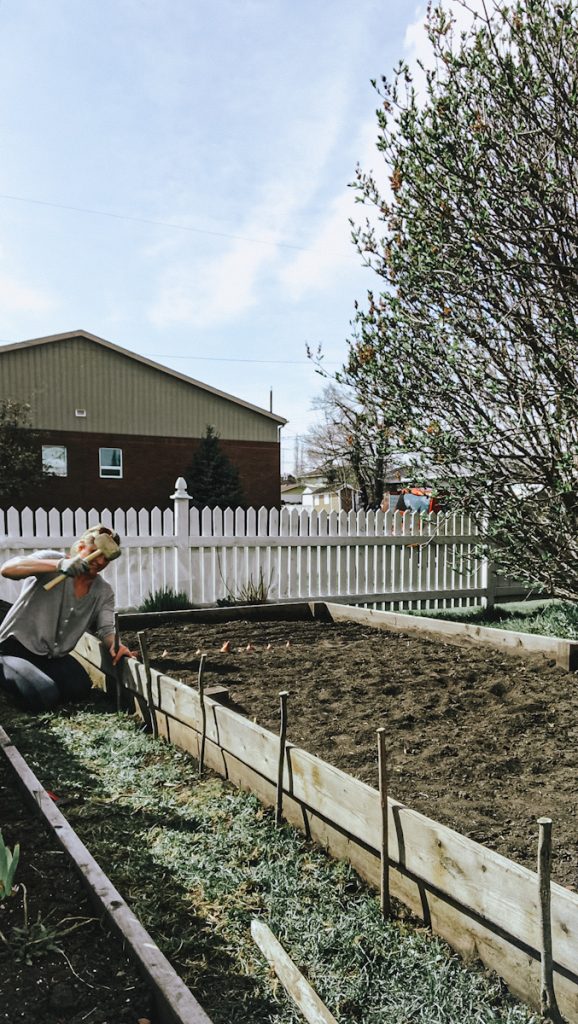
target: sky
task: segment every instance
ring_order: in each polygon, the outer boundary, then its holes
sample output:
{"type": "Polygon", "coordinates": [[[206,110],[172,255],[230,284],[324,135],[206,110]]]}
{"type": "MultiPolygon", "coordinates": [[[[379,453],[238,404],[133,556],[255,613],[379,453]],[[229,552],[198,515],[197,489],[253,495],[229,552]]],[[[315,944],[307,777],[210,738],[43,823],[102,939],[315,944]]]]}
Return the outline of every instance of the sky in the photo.
{"type": "Polygon", "coordinates": [[[289,421],[282,433],[282,470],[292,470],[297,442],[318,417],[311,405],[325,385],[306,356],[306,346],[322,345],[328,369],[338,369],[345,359],[354,304],[379,282],[363,265],[351,242],[349,217],[360,218],[351,187],[356,165],[378,171],[384,164],[376,149],[378,99],[369,80],[391,72],[401,57],[413,60],[424,45],[425,4],[406,0],[140,0],[0,0],[0,344],[83,329],[260,407],[272,410],[289,421]]]}

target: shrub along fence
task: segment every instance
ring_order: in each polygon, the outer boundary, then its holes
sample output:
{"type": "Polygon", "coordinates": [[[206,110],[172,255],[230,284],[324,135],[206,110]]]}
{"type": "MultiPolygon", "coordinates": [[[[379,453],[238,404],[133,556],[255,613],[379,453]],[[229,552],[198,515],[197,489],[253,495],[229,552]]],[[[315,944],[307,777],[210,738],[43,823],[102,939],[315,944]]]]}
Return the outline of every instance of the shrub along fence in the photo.
{"type": "MultiPolygon", "coordinates": [[[[0,560],[43,547],[66,548],[88,526],[100,521],[115,528],[123,539],[124,557],[108,566],[104,576],[113,584],[119,608],[136,608],[153,592],[170,589],[184,593],[194,606],[250,596],[287,601],[319,598],[360,603],[383,603],[387,609],[437,609],[493,603],[496,596],[524,592],[504,581],[499,588],[486,559],[478,555],[479,538],[474,524],[465,516],[440,514],[424,516],[418,513],[301,511],[286,509],[192,509],[184,478],[178,478],[170,509],[112,510],[0,510],[0,560]]],[[[12,602],[19,592],[19,585],[0,577],[0,598],[12,602]]]]}
{"type": "MultiPolygon", "coordinates": [[[[534,1007],[540,1007],[545,965],[561,1012],[571,1024],[578,1024],[578,895],[547,879],[545,901],[544,882],[537,874],[409,808],[285,740],[283,718],[279,737],[200,692],[134,660],[124,660],[118,673],[124,687],[136,697],[145,718],[151,716],[155,731],[240,787],[250,791],[338,858],[346,860],[371,884],[380,889],[387,873],[389,891],[465,957],[478,959],[504,979],[514,994],[534,1007]],[[545,921],[552,928],[546,941],[544,934],[545,921]],[[546,921],[544,905],[551,902],[546,921]]],[[[287,616],[348,618],[383,628],[402,628],[396,616],[324,603],[287,608],[287,616]]],[[[102,672],[110,671],[110,656],[94,638],[86,636],[76,649],[96,680],[102,682],[102,672]]],[[[224,618],[225,609],[186,613],[210,621],[224,618]]],[[[251,618],[266,614],[283,615],[281,606],[274,609],[251,609],[251,618]]],[[[487,630],[483,642],[496,643],[495,630],[487,630]]],[[[423,632],[427,635],[443,624],[430,622],[423,632]]],[[[522,650],[528,639],[520,634],[517,641],[522,650]]],[[[419,620],[413,620],[413,631],[419,631],[419,620]]]]}

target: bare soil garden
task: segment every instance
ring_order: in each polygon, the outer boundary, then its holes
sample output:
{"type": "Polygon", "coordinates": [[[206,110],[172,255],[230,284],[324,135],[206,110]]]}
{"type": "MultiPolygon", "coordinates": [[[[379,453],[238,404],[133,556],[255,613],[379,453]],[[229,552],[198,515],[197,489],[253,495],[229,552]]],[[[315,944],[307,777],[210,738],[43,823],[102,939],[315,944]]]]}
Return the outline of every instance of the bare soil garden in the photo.
{"type": "MultiPolygon", "coordinates": [[[[365,627],[355,623],[238,621],[213,624],[164,625],[146,630],[152,665],[175,678],[196,686],[200,653],[206,653],[205,685],[223,684],[229,687],[229,706],[275,732],[279,725],[279,690],[289,690],[289,740],[372,785],[377,786],[376,728],[386,726],[391,796],[534,870],[536,860],[537,816],[548,815],[554,819],[553,879],[574,889],[578,883],[578,678],[539,656],[517,657],[484,645],[461,647],[365,627]]],[[[125,632],[125,638],[135,645],[136,635],[125,632]]]]}

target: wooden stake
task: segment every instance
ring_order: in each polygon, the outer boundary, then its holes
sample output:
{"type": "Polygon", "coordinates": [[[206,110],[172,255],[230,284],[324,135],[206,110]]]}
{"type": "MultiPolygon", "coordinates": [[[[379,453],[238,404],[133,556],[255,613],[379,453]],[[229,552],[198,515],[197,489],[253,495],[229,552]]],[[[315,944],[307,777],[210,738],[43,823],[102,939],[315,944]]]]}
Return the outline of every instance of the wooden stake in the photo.
{"type": "Polygon", "coordinates": [[[387,758],[385,738],[385,729],[382,727],[377,730],[378,746],[378,764],[381,817],[381,865],[380,880],[381,910],[384,917],[390,917],[391,911],[389,876],[388,835],[388,800],[387,791],[388,787],[387,766],[387,758]]]}
{"type": "Polygon", "coordinates": [[[204,686],[204,682],[203,678],[206,655],[202,654],[200,658],[198,673],[198,688],[202,723],[199,754],[199,778],[203,773],[206,738],[206,712],[204,686]]]}
{"type": "Polygon", "coordinates": [[[158,723],[157,723],[152,694],[152,682],[148,650],[148,646],[145,631],[139,631],[137,634],[142,659],[145,670],[146,684],[146,695],[152,733],[154,739],[158,739],[158,723]]]}
{"type": "Polygon", "coordinates": [[[287,992],[299,1008],[309,1024],[337,1024],[336,1020],[307,981],[268,927],[262,921],[252,920],[251,925],[251,933],[254,940],[277,975],[287,992]]]}
{"type": "MultiPolygon", "coordinates": [[[[116,666],[115,676],[116,692],[116,708],[117,712],[120,712],[122,708],[122,692],[123,688],[121,678],[121,662],[118,662],[116,666]]],[[[115,612],[114,617],[114,644],[115,654],[118,652],[120,644],[120,639],[118,613],[115,612]]]]}
{"type": "Polygon", "coordinates": [[[552,819],[543,817],[536,820],[539,827],[538,860],[538,877],[541,931],[541,982],[540,989],[541,1011],[543,1017],[558,1024],[563,1024],[563,1019],[558,1008],[554,989],[553,972],[551,917],[551,874],[552,842],[551,838],[552,824],[552,819]]]}
{"type": "Polygon", "coordinates": [[[287,707],[288,691],[282,691],[279,693],[280,701],[280,727],[279,750],[276,805],[276,811],[275,822],[278,828],[282,822],[283,784],[284,765],[286,748],[287,722],[287,707]]]}

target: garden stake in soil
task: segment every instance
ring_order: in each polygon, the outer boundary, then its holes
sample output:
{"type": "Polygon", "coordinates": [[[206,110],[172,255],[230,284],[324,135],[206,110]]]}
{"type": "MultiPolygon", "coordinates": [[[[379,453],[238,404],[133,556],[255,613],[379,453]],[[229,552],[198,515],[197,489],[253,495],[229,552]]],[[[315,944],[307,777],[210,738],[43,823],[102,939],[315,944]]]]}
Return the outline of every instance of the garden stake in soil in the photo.
{"type": "Polygon", "coordinates": [[[336,1020],[304,977],[270,929],[262,921],[255,920],[251,921],[251,932],[253,939],[279,978],[285,989],[299,1008],[309,1024],[337,1024],[336,1020]]]}
{"type": "Polygon", "coordinates": [[[158,725],[153,704],[152,687],[152,681],[147,641],[145,631],[139,631],[137,634],[146,677],[146,695],[151,728],[154,740],[158,738],[158,725]]]}
{"type": "MultiPolygon", "coordinates": [[[[122,683],[122,672],[119,665],[117,663],[115,674],[116,704],[117,713],[121,711],[122,707],[123,684],[122,683]]],[[[114,617],[114,643],[115,655],[118,651],[120,646],[120,638],[118,614],[116,611],[114,617]]]]}
{"type": "Polygon", "coordinates": [[[541,985],[540,998],[542,1015],[556,1024],[563,1024],[563,1019],[558,1008],[553,981],[552,935],[551,926],[551,870],[552,848],[551,832],[552,828],[552,819],[544,817],[537,819],[539,829],[538,858],[538,876],[541,932],[541,985]]]}
{"type": "Polygon", "coordinates": [[[385,729],[381,727],[377,730],[378,746],[378,765],[381,818],[381,859],[380,882],[381,910],[384,917],[389,917],[391,912],[389,876],[388,833],[387,758],[385,739],[385,729]]]}
{"type": "Polygon", "coordinates": [[[202,654],[200,659],[198,673],[198,688],[200,704],[202,728],[201,732],[199,752],[199,776],[201,776],[203,771],[206,739],[206,712],[204,688],[204,680],[203,678],[206,655],[202,654]]]}
{"type": "Polygon", "coordinates": [[[288,691],[282,691],[279,693],[280,701],[280,728],[279,751],[276,803],[276,815],[275,819],[277,828],[282,824],[283,780],[283,776],[286,747],[287,721],[287,707],[288,691]]]}

